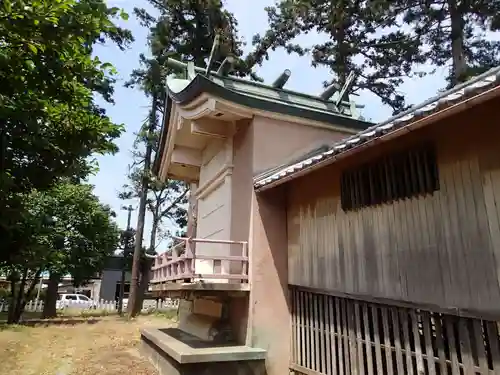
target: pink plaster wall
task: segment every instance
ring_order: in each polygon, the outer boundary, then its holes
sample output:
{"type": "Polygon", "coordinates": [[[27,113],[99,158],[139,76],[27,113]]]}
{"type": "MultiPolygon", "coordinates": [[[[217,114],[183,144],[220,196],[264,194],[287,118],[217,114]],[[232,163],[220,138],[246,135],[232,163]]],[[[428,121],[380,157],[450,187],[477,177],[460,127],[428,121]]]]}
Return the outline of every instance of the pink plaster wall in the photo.
{"type": "Polygon", "coordinates": [[[254,144],[253,163],[254,167],[253,172],[257,174],[271,168],[299,157],[312,150],[322,145],[329,144],[346,137],[349,133],[343,133],[336,130],[315,127],[273,119],[255,116],[252,123],[254,144]]]}
{"type": "MultiPolygon", "coordinates": [[[[239,121],[233,140],[233,163],[231,209],[231,240],[249,240],[250,272],[251,291],[249,298],[234,303],[230,310],[232,325],[240,343],[244,340],[249,345],[266,349],[268,353],[266,364],[268,375],[279,375],[288,374],[290,338],[290,318],[288,302],[288,264],[286,202],[286,192],[280,188],[258,195],[253,190],[253,176],[269,168],[285,163],[306,153],[324,144],[329,144],[347,135],[337,131],[260,117],[251,120],[239,121]]],[[[231,251],[233,255],[238,255],[239,247],[234,247],[231,251]]]]}
{"type": "Polygon", "coordinates": [[[250,296],[249,327],[252,346],[262,348],[267,350],[266,366],[268,375],[275,375],[288,374],[290,351],[290,318],[288,302],[288,265],[286,219],[286,196],[283,190],[278,188],[259,195],[254,194],[252,201],[252,223],[253,233],[250,259],[251,291],[250,296]]]}
{"type": "MultiPolygon", "coordinates": [[[[248,241],[250,234],[251,204],[251,200],[253,192],[253,180],[252,182],[253,170],[252,158],[253,152],[253,132],[249,121],[241,121],[235,134],[233,140],[233,172],[231,181],[233,192],[231,202],[231,240],[238,241],[248,241]]],[[[231,255],[241,255],[241,246],[237,245],[231,247],[231,255]]],[[[233,264],[232,269],[234,272],[238,271],[238,264],[233,264]]]]}

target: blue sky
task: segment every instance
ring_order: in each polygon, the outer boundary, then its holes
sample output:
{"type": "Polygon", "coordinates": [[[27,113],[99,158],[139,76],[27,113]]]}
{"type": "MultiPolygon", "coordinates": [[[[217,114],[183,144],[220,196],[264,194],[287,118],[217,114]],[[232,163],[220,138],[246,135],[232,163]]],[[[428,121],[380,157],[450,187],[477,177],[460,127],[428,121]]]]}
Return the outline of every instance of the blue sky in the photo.
{"type": "MultiPolygon", "coordinates": [[[[102,61],[110,62],[117,68],[119,75],[115,91],[115,105],[103,104],[113,122],[126,124],[126,131],[117,142],[120,151],[117,155],[98,157],[100,169],[96,175],[91,177],[89,182],[95,185],[95,192],[103,202],[109,204],[117,212],[119,225],[125,229],[127,216],[126,212],[120,209],[124,202],[119,200],[117,196],[118,192],[126,181],[127,166],[131,161],[131,149],[135,134],[148,112],[148,101],[140,91],[124,88],[123,84],[128,78],[132,70],[137,67],[139,54],[147,52],[147,30],[141,27],[132,14],[133,7],[147,7],[146,0],[108,0],[111,5],[121,7],[130,14],[129,20],[121,23],[133,32],[136,42],[124,53],[112,45],[100,46],[95,51],[102,61]]],[[[328,69],[312,68],[308,57],[291,56],[282,51],[278,50],[270,53],[270,59],[257,69],[258,74],[268,82],[272,82],[286,67],[292,71],[292,75],[286,87],[294,90],[318,95],[322,90],[322,82],[329,79],[328,69]]],[[[252,36],[256,33],[263,33],[267,27],[267,17],[264,7],[272,5],[273,0],[226,0],[226,7],[233,12],[239,23],[240,34],[248,43],[247,50],[251,49],[252,36]]],[[[399,89],[405,95],[408,103],[417,104],[436,94],[444,85],[444,70],[440,70],[432,76],[407,80],[399,89]]],[[[367,93],[356,98],[358,103],[366,106],[361,112],[365,118],[377,122],[390,117],[391,110],[383,106],[377,98],[367,93]]],[[[315,33],[296,39],[299,44],[310,45],[325,38],[315,33]]],[[[132,217],[132,226],[135,226],[136,212],[132,217]]],[[[149,222],[147,222],[145,234],[149,233],[149,222]]],[[[137,206],[137,202],[130,202],[133,206],[137,206]]]]}

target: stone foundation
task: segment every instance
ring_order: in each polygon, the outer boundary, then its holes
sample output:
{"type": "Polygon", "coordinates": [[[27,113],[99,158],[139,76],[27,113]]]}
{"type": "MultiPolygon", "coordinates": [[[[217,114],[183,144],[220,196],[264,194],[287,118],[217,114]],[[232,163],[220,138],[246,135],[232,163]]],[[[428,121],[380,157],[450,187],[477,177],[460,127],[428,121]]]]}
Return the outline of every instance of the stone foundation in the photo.
{"type": "Polygon", "coordinates": [[[140,352],[154,365],[161,375],[266,375],[265,364],[265,350],[241,346],[213,345],[205,341],[199,340],[190,335],[182,338],[182,330],[176,334],[174,328],[171,336],[163,330],[149,328],[141,331],[141,337],[140,352]]]}

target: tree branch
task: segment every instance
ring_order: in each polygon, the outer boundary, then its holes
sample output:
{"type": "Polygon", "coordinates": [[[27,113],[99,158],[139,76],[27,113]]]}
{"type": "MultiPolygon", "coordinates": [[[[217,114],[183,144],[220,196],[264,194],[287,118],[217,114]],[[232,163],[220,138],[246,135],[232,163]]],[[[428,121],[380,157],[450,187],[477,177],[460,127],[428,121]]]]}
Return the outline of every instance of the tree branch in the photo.
{"type": "Polygon", "coordinates": [[[186,188],[183,193],[176,198],[166,209],[161,212],[160,217],[163,217],[167,215],[169,211],[173,208],[186,196],[189,191],[189,188],[186,188]]]}

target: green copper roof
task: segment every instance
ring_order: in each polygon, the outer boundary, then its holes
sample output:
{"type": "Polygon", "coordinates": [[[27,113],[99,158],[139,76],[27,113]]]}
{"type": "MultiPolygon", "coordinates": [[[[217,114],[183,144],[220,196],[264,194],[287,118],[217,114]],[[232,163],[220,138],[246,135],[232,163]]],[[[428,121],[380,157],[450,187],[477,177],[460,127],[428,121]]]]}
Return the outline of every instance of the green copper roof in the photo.
{"type": "Polygon", "coordinates": [[[313,120],[342,126],[358,130],[366,128],[372,124],[362,120],[354,102],[343,101],[338,107],[332,100],[327,100],[314,96],[285,89],[277,88],[267,85],[230,76],[224,76],[213,74],[207,76],[197,73],[192,80],[182,79],[171,76],[167,79],[167,86],[169,95],[175,102],[182,103],[189,102],[204,91],[248,107],[282,113],[313,120]]]}
{"type": "Polygon", "coordinates": [[[251,108],[310,120],[330,124],[334,127],[339,126],[357,131],[365,129],[372,125],[362,119],[354,102],[350,101],[342,101],[338,106],[334,95],[332,99],[326,100],[320,97],[297,92],[232,76],[222,75],[212,71],[210,74],[200,73],[201,68],[196,68],[192,65],[174,61],[174,65],[187,67],[184,75],[192,79],[183,79],[171,74],[166,80],[167,92],[166,109],[164,115],[162,132],[159,147],[153,169],[156,174],[164,151],[172,102],[180,104],[188,103],[195,99],[204,92],[228,101],[251,108]]]}

